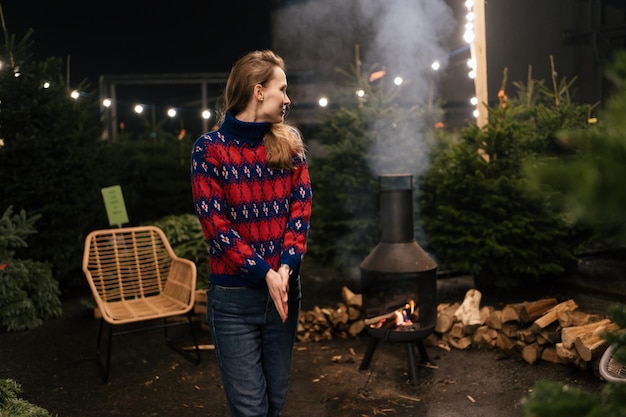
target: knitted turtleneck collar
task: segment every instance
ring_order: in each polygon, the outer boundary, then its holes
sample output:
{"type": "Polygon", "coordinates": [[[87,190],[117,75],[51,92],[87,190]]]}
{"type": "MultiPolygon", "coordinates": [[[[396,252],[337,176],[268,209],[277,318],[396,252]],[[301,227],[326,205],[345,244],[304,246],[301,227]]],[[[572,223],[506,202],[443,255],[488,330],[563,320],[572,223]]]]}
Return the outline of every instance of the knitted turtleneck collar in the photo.
{"type": "Polygon", "coordinates": [[[271,128],[271,123],[267,122],[244,122],[237,119],[235,117],[231,112],[227,112],[225,116],[224,121],[220,128],[220,130],[240,139],[262,140],[264,136],[271,128]]]}

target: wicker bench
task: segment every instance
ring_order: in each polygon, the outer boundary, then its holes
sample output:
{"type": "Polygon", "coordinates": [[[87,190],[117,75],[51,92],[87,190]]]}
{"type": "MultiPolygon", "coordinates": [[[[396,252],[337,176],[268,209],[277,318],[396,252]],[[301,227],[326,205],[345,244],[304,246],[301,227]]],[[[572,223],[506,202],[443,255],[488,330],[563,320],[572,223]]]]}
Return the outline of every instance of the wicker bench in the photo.
{"type": "Polygon", "coordinates": [[[158,328],[164,329],[166,343],[175,350],[197,363],[200,363],[200,352],[193,326],[192,319],[196,281],[196,266],[191,260],[180,258],[175,254],[162,230],[154,226],[141,226],[92,231],[86,238],[83,259],[83,269],[101,316],[96,348],[97,356],[103,382],[108,381],[113,336],[158,328]],[[168,327],[188,324],[196,350],[189,351],[174,345],[167,334],[168,327]],[[102,355],[101,346],[105,327],[108,327],[108,343],[105,360],[102,355]],[[186,316],[186,320],[170,320],[181,316],[186,316]],[[141,322],[141,326],[130,326],[141,322]]]}

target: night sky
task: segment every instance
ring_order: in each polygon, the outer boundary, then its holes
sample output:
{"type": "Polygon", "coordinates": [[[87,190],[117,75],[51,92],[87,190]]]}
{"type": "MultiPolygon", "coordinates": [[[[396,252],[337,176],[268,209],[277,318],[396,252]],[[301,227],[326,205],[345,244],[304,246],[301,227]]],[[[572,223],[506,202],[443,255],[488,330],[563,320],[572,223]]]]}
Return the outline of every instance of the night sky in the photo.
{"type": "Polygon", "coordinates": [[[21,39],[29,28],[34,30],[33,36],[35,57],[40,60],[50,56],[70,57],[70,64],[72,84],[86,78],[94,84],[101,74],[173,73],[198,72],[227,72],[235,60],[249,50],[271,47],[270,24],[270,1],[229,0],[160,2],[137,0],[99,2],[12,0],[0,1],[9,33],[21,39]]]}

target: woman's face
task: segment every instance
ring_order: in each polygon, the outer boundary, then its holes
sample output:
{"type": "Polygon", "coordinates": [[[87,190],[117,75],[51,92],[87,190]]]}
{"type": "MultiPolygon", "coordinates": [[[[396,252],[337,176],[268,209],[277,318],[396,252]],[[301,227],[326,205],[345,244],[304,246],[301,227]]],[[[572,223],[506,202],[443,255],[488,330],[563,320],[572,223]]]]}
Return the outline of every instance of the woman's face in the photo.
{"type": "Polygon", "coordinates": [[[262,99],[258,108],[257,121],[275,123],[281,123],[284,119],[286,107],[291,103],[286,91],[287,87],[287,80],[284,72],[280,67],[275,67],[272,78],[263,86],[261,86],[261,95],[262,99]]]}

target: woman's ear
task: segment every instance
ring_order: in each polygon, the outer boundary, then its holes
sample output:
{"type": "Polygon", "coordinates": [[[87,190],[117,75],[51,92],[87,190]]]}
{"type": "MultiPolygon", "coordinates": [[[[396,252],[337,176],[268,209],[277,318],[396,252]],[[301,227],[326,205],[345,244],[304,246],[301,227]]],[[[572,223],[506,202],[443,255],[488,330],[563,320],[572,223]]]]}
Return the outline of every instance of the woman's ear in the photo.
{"type": "Polygon", "coordinates": [[[259,84],[256,84],[254,88],[254,97],[259,101],[263,101],[263,86],[259,84]]]}

